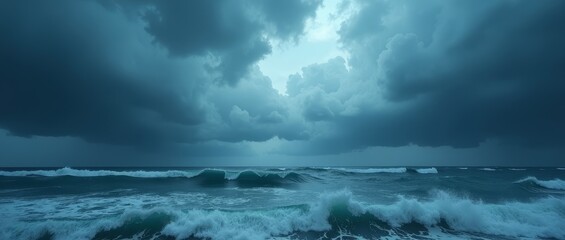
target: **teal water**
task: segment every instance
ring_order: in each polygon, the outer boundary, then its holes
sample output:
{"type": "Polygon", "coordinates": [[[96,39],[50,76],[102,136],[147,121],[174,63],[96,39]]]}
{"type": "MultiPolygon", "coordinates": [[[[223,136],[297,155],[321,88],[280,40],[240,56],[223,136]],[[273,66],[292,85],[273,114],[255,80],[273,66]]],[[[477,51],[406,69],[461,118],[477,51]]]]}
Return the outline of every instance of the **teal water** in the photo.
{"type": "Polygon", "coordinates": [[[0,169],[0,239],[340,239],[565,239],[565,168],[403,168],[335,168],[163,168],[13,169],[0,169]]]}

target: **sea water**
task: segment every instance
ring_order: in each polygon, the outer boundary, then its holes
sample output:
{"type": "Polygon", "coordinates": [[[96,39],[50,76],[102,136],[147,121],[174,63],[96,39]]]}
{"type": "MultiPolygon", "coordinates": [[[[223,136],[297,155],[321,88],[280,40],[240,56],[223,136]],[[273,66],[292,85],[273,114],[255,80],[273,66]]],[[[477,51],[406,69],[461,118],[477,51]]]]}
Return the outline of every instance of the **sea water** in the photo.
{"type": "Polygon", "coordinates": [[[565,239],[565,168],[483,168],[463,167],[381,168],[301,167],[297,168],[120,168],[0,169],[0,239],[565,239]]]}

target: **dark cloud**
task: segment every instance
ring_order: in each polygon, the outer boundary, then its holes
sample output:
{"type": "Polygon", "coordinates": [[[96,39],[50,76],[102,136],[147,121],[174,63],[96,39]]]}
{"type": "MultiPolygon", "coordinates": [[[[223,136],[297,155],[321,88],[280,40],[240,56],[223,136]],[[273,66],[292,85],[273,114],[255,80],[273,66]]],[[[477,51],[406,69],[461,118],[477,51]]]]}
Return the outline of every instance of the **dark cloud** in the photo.
{"type": "Polygon", "coordinates": [[[172,56],[182,56],[210,54],[217,58],[220,63],[214,68],[220,70],[221,80],[233,85],[246,73],[248,67],[270,52],[270,46],[267,39],[263,38],[263,27],[245,11],[246,5],[233,1],[210,1],[200,0],[194,1],[175,0],[171,1],[151,1],[147,4],[149,8],[142,13],[147,23],[146,31],[153,36],[156,42],[166,47],[172,56]]]}
{"type": "Polygon", "coordinates": [[[267,34],[271,38],[285,39],[294,38],[302,33],[306,19],[314,16],[320,1],[291,0],[283,2],[277,1],[235,1],[223,0],[215,1],[197,0],[193,1],[173,0],[171,1],[132,1],[128,2],[116,1],[115,3],[127,7],[143,7],[140,11],[147,23],[147,31],[154,36],[156,41],[166,46],[172,55],[184,55],[201,54],[210,51],[218,51],[229,50],[240,47],[259,41],[266,41],[263,35],[267,34]]]}
{"type": "Polygon", "coordinates": [[[127,9],[135,8],[147,23],[146,29],[154,38],[155,42],[167,48],[169,53],[174,56],[180,57],[192,55],[210,55],[220,63],[212,64],[211,69],[218,70],[220,81],[233,85],[243,76],[247,73],[251,65],[255,63],[272,50],[268,39],[279,39],[284,40],[295,39],[302,33],[306,19],[314,16],[320,1],[293,0],[289,1],[232,1],[226,0],[212,1],[202,0],[186,1],[182,0],[160,1],[118,1],[112,2],[105,0],[108,5],[113,3],[127,9]]]}
{"type": "Polygon", "coordinates": [[[303,30],[307,18],[315,16],[316,10],[322,2],[321,0],[296,0],[278,1],[274,0],[260,1],[255,1],[251,0],[250,3],[256,6],[257,11],[263,21],[267,26],[270,33],[281,39],[292,39],[297,40],[296,38],[303,30]]]}
{"type": "MultiPolygon", "coordinates": [[[[427,4],[406,1],[361,3],[361,10],[344,23],[340,32],[342,42],[351,55],[350,80],[342,82],[339,91],[329,90],[313,92],[318,104],[333,99],[335,103],[316,108],[319,116],[329,116],[327,109],[333,105],[331,122],[326,126],[326,131],[299,148],[287,147],[290,151],[306,153],[332,153],[345,152],[370,146],[403,146],[411,144],[426,146],[476,147],[487,139],[497,139],[508,144],[532,147],[563,146],[565,136],[565,108],[560,107],[565,101],[565,50],[564,3],[560,1],[534,2],[460,2],[438,1],[427,4]]],[[[290,94],[307,89],[306,85],[298,88],[297,81],[291,77],[288,87],[290,94]]],[[[311,66],[329,74],[336,67],[311,66]]],[[[326,78],[320,77],[316,81],[325,82],[326,78]]],[[[307,120],[320,120],[306,115],[307,120]]],[[[335,81],[328,77],[326,84],[335,81]]]]}
{"type": "Polygon", "coordinates": [[[348,55],[302,68],[301,72],[290,76],[287,85],[287,95],[281,95],[272,87],[270,79],[261,73],[256,63],[271,52],[271,42],[296,43],[304,30],[306,20],[314,16],[320,1],[293,0],[286,1],[220,0],[172,1],[57,0],[53,1],[16,1],[0,3],[0,128],[0,140],[16,147],[8,154],[0,154],[0,158],[17,158],[28,144],[48,154],[53,149],[55,156],[80,159],[80,151],[91,155],[90,159],[131,159],[123,163],[132,164],[138,159],[146,165],[161,156],[180,161],[186,156],[254,156],[258,151],[297,155],[347,153],[378,147],[476,149],[486,142],[497,142],[509,149],[550,149],[555,156],[563,152],[554,150],[564,146],[565,98],[565,18],[563,1],[479,1],[465,2],[443,1],[359,1],[341,5],[340,13],[348,13],[347,6],[357,10],[343,23],[339,32],[341,46],[348,55]]]}
{"type": "MultiPolygon", "coordinates": [[[[3,2],[0,7],[0,126],[12,134],[22,136],[74,136],[94,142],[135,145],[157,145],[162,143],[207,141],[225,133],[208,134],[207,129],[216,125],[207,122],[215,109],[207,109],[217,100],[204,97],[209,89],[219,87],[212,84],[218,76],[233,85],[243,77],[254,63],[271,50],[266,36],[285,40],[301,34],[306,18],[313,16],[319,2],[292,1],[276,18],[269,13],[275,9],[266,2],[204,1],[58,1],[33,1],[3,2]]],[[[231,136],[229,141],[254,140],[266,140],[280,133],[273,128],[259,137],[231,136]]],[[[268,109],[264,115],[256,115],[263,121],[281,121],[278,109],[268,109]]]]}
{"type": "Polygon", "coordinates": [[[191,134],[180,134],[181,130],[201,122],[196,92],[200,91],[198,85],[180,81],[184,77],[198,79],[204,78],[204,73],[193,63],[187,62],[183,73],[175,66],[180,63],[169,61],[164,55],[146,48],[150,42],[143,34],[141,26],[103,8],[95,2],[75,1],[40,2],[36,1],[31,4],[24,2],[2,2],[0,52],[0,126],[17,135],[78,136],[90,141],[114,143],[146,143],[157,142],[167,139],[174,141],[185,141],[191,134]]]}

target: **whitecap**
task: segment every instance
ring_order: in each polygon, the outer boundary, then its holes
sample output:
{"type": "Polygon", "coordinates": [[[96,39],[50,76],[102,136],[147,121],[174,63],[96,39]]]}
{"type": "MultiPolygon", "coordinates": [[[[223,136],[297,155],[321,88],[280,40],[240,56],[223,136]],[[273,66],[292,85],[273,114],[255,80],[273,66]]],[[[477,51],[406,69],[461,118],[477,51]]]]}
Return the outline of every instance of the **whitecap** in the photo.
{"type": "Polygon", "coordinates": [[[530,176],[523,179],[517,181],[514,183],[532,182],[539,186],[550,189],[559,190],[565,190],[565,181],[557,178],[552,180],[540,180],[535,177],[531,176],[530,176]]]}
{"type": "Polygon", "coordinates": [[[496,171],[496,169],[492,168],[481,168],[478,170],[487,171],[496,171]]]}
{"type": "MultiPolygon", "coordinates": [[[[150,209],[131,208],[120,214],[107,213],[104,217],[93,220],[74,221],[68,217],[43,221],[24,221],[16,219],[13,209],[4,214],[4,224],[0,225],[0,236],[4,239],[33,239],[41,237],[47,231],[52,234],[53,239],[92,239],[98,232],[116,229],[136,219],[143,220],[155,215],[166,216],[168,220],[160,228],[160,234],[181,239],[191,237],[217,239],[264,239],[291,234],[295,232],[322,232],[334,229],[329,219],[346,218],[340,220],[348,221],[367,214],[395,228],[412,223],[419,223],[432,232],[445,222],[450,229],[460,232],[483,234],[513,238],[552,238],[561,239],[565,238],[565,228],[561,227],[565,219],[564,211],[565,200],[555,197],[539,199],[529,202],[486,203],[438,191],[425,200],[399,196],[397,200],[390,204],[372,204],[356,200],[351,192],[344,190],[322,194],[317,200],[308,204],[265,209],[226,210],[214,209],[182,209],[164,206],[150,209]],[[335,209],[344,209],[348,214],[331,215],[335,209]]],[[[48,208],[35,208],[35,212],[67,211],[63,209],[53,209],[48,208]]],[[[142,204],[139,200],[134,206],[142,204]]]]}
{"type": "Polygon", "coordinates": [[[436,168],[432,167],[433,168],[425,168],[417,169],[415,170],[419,173],[426,174],[437,174],[438,172],[436,168]]]}
{"type": "Polygon", "coordinates": [[[332,168],[332,170],[334,170],[351,173],[360,173],[364,174],[379,173],[404,173],[408,170],[407,169],[403,167],[399,168],[370,168],[364,169],[344,168],[332,168]]]}
{"type": "Polygon", "coordinates": [[[141,170],[133,171],[123,171],[101,170],[85,170],[69,168],[70,167],[65,167],[60,169],[54,170],[31,170],[9,171],[0,171],[0,176],[18,177],[33,176],[40,176],[53,177],[62,176],[85,177],[115,176],[123,176],[143,178],[153,178],[176,177],[192,177],[196,174],[185,171],[174,170],[164,171],[145,171],[141,170]]]}

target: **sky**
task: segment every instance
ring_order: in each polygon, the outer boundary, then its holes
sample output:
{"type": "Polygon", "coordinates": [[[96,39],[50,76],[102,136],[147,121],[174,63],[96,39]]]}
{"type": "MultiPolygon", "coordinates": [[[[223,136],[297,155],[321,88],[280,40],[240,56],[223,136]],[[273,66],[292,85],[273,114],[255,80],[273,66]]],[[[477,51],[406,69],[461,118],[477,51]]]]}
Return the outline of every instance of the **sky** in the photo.
{"type": "Polygon", "coordinates": [[[565,166],[565,1],[553,0],[534,1],[518,0],[500,1],[322,0],[195,0],[191,1],[119,0],[0,1],[0,167],[87,166],[454,166],[565,166]]]}

